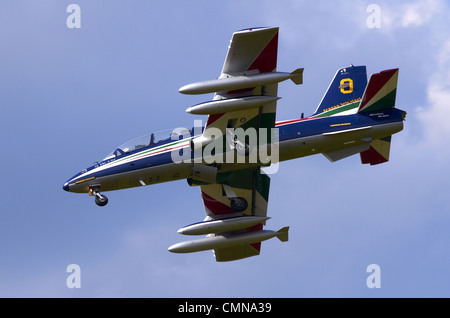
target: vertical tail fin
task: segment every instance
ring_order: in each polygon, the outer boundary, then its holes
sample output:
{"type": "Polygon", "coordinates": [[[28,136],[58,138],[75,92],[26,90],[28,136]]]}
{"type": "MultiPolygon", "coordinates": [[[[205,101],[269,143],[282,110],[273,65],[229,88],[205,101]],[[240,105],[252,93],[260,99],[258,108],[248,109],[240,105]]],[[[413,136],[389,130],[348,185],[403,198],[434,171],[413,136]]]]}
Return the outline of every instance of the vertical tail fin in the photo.
{"type": "Polygon", "coordinates": [[[371,76],[368,84],[363,95],[359,108],[358,112],[363,112],[374,111],[391,108],[395,106],[396,92],[399,70],[397,67],[396,69],[386,70],[379,73],[373,74],[371,76]]]}
{"type": "Polygon", "coordinates": [[[351,66],[347,68],[342,68],[338,70],[313,116],[319,117],[326,116],[330,116],[356,107],[359,103],[367,84],[367,75],[365,66],[351,66]]]}

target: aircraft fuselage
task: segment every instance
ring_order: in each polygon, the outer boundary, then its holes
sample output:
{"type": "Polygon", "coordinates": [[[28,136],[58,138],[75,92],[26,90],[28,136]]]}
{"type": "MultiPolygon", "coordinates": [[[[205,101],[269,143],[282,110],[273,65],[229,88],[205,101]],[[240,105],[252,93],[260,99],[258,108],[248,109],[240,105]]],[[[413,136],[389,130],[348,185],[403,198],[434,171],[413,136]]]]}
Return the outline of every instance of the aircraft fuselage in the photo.
{"type": "MultiPolygon", "coordinates": [[[[321,153],[332,161],[338,160],[365,150],[369,147],[370,142],[395,134],[403,129],[403,122],[406,112],[395,108],[377,111],[325,117],[313,117],[276,122],[279,138],[279,161],[283,161],[321,153]]],[[[100,162],[76,174],[63,185],[64,190],[77,193],[90,193],[94,190],[103,192],[147,185],[183,179],[192,178],[192,162],[174,163],[172,155],[174,151],[181,153],[190,150],[192,138],[197,137],[192,133],[190,138],[178,140],[169,140],[153,145],[142,146],[138,149],[126,153],[120,152],[114,156],[106,158],[100,162]]]]}

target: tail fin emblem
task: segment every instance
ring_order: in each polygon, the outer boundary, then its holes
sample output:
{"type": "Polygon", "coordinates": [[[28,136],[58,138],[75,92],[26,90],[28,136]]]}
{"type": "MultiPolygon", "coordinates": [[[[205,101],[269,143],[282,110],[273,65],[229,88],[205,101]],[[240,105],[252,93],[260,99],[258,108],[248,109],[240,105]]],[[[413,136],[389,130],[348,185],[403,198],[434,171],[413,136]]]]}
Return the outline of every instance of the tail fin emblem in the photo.
{"type": "Polygon", "coordinates": [[[339,86],[341,93],[346,94],[352,93],[353,91],[353,80],[350,78],[345,78],[340,81],[340,86],[339,86]]]}

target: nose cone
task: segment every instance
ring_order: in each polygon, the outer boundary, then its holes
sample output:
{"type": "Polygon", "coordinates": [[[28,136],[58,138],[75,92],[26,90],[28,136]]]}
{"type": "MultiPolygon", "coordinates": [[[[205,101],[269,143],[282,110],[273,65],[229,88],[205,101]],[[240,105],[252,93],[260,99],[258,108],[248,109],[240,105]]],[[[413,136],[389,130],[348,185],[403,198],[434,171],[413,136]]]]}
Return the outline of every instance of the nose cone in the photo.
{"type": "Polygon", "coordinates": [[[63,186],[63,190],[68,191],[69,191],[69,184],[67,181],[63,186]]]}

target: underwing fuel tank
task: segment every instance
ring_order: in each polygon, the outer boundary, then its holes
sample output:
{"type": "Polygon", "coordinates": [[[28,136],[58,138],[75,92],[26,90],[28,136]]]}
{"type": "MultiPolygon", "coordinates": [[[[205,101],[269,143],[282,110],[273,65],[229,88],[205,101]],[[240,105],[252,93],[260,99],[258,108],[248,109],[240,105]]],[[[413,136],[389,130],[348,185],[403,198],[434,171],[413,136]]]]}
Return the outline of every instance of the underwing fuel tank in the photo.
{"type": "Polygon", "coordinates": [[[280,97],[266,96],[247,96],[249,97],[233,98],[220,100],[216,100],[199,104],[194,106],[189,107],[186,112],[191,114],[204,115],[214,114],[239,110],[255,108],[256,107],[261,107],[271,102],[277,101],[280,97]]]}
{"type": "Polygon", "coordinates": [[[213,80],[203,81],[190,84],[184,86],[179,89],[179,92],[185,94],[202,94],[225,91],[240,89],[263,86],[280,82],[290,79],[296,84],[302,84],[303,80],[303,68],[300,68],[290,73],[284,72],[275,72],[261,73],[253,75],[246,75],[226,77],[213,80]]]}
{"type": "Polygon", "coordinates": [[[270,239],[277,236],[282,242],[288,241],[288,233],[289,227],[284,227],[278,231],[264,230],[253,231],[240,234],[231,234],[227,235],[225,234],[220,235],[216,234],[211,234],[204,238],[190,241],[182,242],[173,245],[168,248],[169,251],[175,253],[189,253],[222,248],[226,248],[255,243],[270,239]]]}
{"type": "Polygon", "coordinates": [[[191,235],[202,235],[214,233],[226,232],[235,230],[242,229],[256,225],[264,222],[271,217],[253,216],[239,216],[241,217],[226,218],[224,219],[204,221],[186,226],[178,230],[178,234],[191,235]]]}

